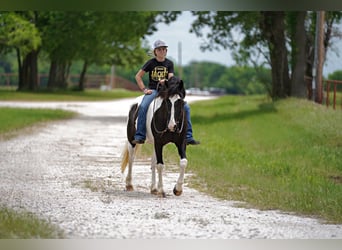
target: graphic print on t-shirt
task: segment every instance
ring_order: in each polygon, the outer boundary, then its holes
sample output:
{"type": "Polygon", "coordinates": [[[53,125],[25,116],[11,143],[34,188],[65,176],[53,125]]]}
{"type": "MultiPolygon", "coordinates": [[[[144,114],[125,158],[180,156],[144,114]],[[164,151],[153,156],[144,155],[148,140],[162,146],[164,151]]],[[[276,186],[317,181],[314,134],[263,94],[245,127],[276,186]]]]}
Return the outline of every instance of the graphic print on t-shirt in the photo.
{"type": "Polygon", "coordinates": [[[161,66],[156,66],[151,72],[151,77],[153,81],[159,82],[160,80],[167,79],[168,77],[168,71],[167,67],[161,66]]]}

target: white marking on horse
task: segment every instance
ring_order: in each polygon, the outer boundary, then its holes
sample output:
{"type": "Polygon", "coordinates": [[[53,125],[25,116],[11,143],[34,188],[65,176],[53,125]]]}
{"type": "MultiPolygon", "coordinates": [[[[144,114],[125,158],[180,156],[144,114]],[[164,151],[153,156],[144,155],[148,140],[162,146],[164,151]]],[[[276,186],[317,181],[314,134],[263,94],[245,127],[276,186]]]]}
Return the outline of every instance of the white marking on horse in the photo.
{"type": "Polygon", "coordinates": [[[168,125],[168,129],[172,132],[174,132],[177,124],[176,125],[175,116],[175,102],[180,99],[179,95],[176,95],[170,98],[169,99],[171,103],[170,119],[168,125]]]}

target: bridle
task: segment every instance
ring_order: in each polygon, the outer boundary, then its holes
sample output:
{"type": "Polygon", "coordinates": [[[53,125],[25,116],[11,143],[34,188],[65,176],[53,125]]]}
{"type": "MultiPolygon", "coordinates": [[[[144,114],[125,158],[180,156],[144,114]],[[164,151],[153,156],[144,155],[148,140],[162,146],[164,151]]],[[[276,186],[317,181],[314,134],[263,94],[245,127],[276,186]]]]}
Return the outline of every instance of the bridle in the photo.
{"type": "MultiPolygon", "coordinates": [[[[166,124],[165,129],[161,130],[158,129],[155,123],[155,119],[153,119],[153,122],[152,122],[154,130],[155,130],[157,134],[163,134],[168,131],[169,131],[168,127],[169,121],[170,123],[170,119],[169,117],[171,116],[168,107],[167,110],[167,116],[168,118],[166,124]]],[[[181,110],[181,113],[180,117],[182,117],[182,123],[180,129],[172,133],[176,133],[180,134],[183,131],[184,125],[185,116],[184,111],[184,105],[181,110]]],[[[154,98],[153,110],[153,114],[155,114],[155,110],[156,102],[154,98]]],[[[169,97],[163,99],[163,101],[164,103],[166,99],[169,99],[169,97]]],[[[159,84],[159,83],[158,83],[157,88],[158,90],[159,84]]]]}

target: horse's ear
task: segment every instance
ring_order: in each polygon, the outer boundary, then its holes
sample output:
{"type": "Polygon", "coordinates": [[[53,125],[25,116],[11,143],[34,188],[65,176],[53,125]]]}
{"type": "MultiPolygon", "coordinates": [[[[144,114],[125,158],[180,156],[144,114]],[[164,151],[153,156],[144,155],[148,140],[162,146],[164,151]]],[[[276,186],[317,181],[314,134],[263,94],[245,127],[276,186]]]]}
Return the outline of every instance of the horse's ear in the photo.
{"type": "Polygon", "coordinates": [[[180,80],[179,83],[179,89],[182,95],[183,100],[184,99],[186,94],[184,86],[183,80],[180,80]]]}

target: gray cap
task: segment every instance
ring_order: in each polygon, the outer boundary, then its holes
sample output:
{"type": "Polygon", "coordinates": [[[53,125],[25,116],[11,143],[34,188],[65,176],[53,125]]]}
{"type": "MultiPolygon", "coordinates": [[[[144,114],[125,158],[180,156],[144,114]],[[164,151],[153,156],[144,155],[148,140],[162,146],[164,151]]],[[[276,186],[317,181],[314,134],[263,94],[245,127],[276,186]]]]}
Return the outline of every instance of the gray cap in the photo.
{"type": "Polygon", "coordinates": [[[165,42],[161,40],[158,40],[154,42],[153,49],[155,49],[161,47],[168,47],[168,46],[165,42]]]}

